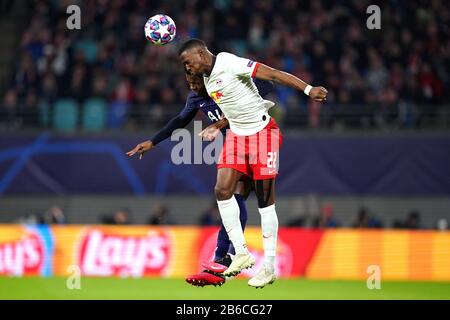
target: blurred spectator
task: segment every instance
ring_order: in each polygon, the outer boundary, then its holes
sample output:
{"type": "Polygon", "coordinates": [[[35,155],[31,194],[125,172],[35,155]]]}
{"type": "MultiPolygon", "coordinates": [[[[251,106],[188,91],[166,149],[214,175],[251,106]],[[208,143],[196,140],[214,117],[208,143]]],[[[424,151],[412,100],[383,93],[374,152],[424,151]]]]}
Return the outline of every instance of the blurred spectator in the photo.
{"type": "Polygon", "coordinates": [[[31,90],[27,92],[23,108],[21,111],[22,117],[22,122],[25,127],[34,127],[38,126],[39,122],[38,104],[37,97],[36,93],[32,90],[31,90]]]}
{"type": "Polygon", "coordinates": [[[42,216],[38,213],[33,213],[35,214],[27,214],[18,218],[18,219],[13,222],[13,223],[22,224],[26,224],[30,225],[37,224],[41,223],[42,218],[41,220],[40,216],[42,216]]]}
{"type": "Polygon", "coordinates": [[[320,208],[319,199],[317,195],[315,194],[309,194],[306,199],[306,212],[308,216],[313,217],[318,216],[320,213],[320,208]]]}
{"type": "Polygon", "coordinates": [[[131,101],[133,101],[135,97],[135,92],[130,80],[128,79],[124,79],[120,81],[113,94],[112,101],[109,107],[108,126],[111,128],[120,128],[126,123],[127,119],[128,110],[130,107],[131,101]]]}
{"type": "Polygon", "coordinates": [[[126,208],[121,208],[116,211],[111,215],[106,215],[101,217],[101,221],[103,224],[122,225],[127,225],[132,223],[130,210],[126,208]]]}
{"type": "Polygon", "coordinates": [[[41,216],[40,223],[51,224],[66,224],[67,220],[63,211],[60,206],[54,205],[41,216]]]}
{"type": "Polygon", "coordinates": [[[221,218],[220,213],[217,206],[217,202],[213,201],[210,206],[202,215],[200,219],[200,225],[205,226],[210,226],[221,225],[221,218]]]}
{"type": "Polygon", "coordinates": [[[44,212],[37,212],[25,215],[19,218],[15,223],[26,224],[67,224],[68,222],[66,217],[61,207],[54,205],[44,212]]]}
{"type": "Polygon", "coordinates": [[[171,218],[167,206],[163,203],[156,203],[152,208],[150,214],[149,221],[148,219],[148,224],[153,225],[169,225],[174,224],[174,222],[171,218]]]}
{"type": "Polygon", "coordinates": [[[214,53],[226,50],[261,61],[299,76],[311,83],[325,86],[329,91],[329,100],[325,105],[305,104],[305,96],[294,90],[276,89],[275,98],[286,110],[287,125],[331,126],[337,124],[330,120],[330,110],[324,106],[333,106],[333,119],[342,116],[352,120],[350,125],[367,126],[368,118],[371,125],[380,127],[396,125],[409,126],[426,124],[423,118],[436,118],[435,106],[450,100],[450,43],[449,17],[450,9],[445,0],[437,0],[425,5],[412,1],[402,2],[400,11],[396,1],[383,1],[383,33],[370,30],[355,16],[364,15],[365,3],[358,0],[349,0],[342,3],[329,0],[317,2],[299,2],[294,0],[200,1],[193,2],[173,0],[165,2],[131,1],[80,1],[86,26],[79,32],[65,32],[65,7],[56,1],[31,1],[33,16],[22,35],[17,64],[10,80],[10,88],[16,92],[19,106],[24,104],[28,90],[34,90],[38,97],[51,102],[62,97],[70,97],[82,102],[93,95],[100,96],[110,103],[111,111],[109,121],[110,127],[121,128],[128,124],[127,119],[141,113],[141,107],[147,104],[152,115],[149,122],[133,121],[140,126],[158,124],[171,116],[173,109],[167,105],[182,106],[188,92],[176,51],[179,43],[189,37],[202,37],[214,53]],[[150,14],[168,11],[177,24],[177,38],[173,44],[161,47],[148,44],[143,35],[142,26],[150,14]],[[349,115],[348,104],[359,106],[358,110],[349,115]],[[133,92],[141,89],[148,91],[148,97],[133,92]],[[133,108],[134,103],[141,104],[140,108],[133,108]],[[328,121],[321,121],[324,115],[328,121]]]}
{"type": "Polygon", "coordinates": [[[448,229],[448,220],[444,218],[443,219],[439,219],[436,224],[436,229],[442,231],[447,231],[448,229]]]}
{"type": "Polygon", "coordinates": [[[334,209],[331,203],[326,203],[321,206],[320,216],[316,217],[313,222],[313,227],[316,228],[331,228],[338,227],[341,225],[338,221],[334,216],[334,209]]]}
{"type": "Polygon", "coordinates": [[[397,219],[395,219],[392,224],[392,227],[395,229],[399,229],[403,228],[403,222],[401,220],[397,219]]]}
{"type": "Polygon", "coordinates": [[[365,207],[361,207],[358,212],[358,214],[355,220],[352,225],[353,228],[380,228],[382,227],[382,223],[377,219],[370,214],[368,209],[365,207]]]}
{"type": "Polygon", "coordinates": [[[40,90],[42,99],[47,102],[52,103],[57,99],[58,95],[58,85],[56,76],[52,73],[51,72],[47,72],[47,73],[43,75],[42,81],[40,85],[41,86],[40,90]]]}
{"type": "Polygon", "coordinates": [[[22,56],[16,71],[14,75],[13,84],[13,89],[15,89],[19,96],[23,96],[27,91],[31,89],[35,89],[40,81],[39,80],[39,76],[36,69],[36,64],[35,66],[36,61],[33,60],[33,56],[30,48],[29,51],[25,51],[22,56]]]}
{"type": "Polygon", "coordinates": [[[420,213],[418,211],[414,210],[409,213],[408,217],[405,222],[403,226],[404,228],[409,229],[421,229],[420,213]]]}
{"type": "Polygon", "coordinates": [[[6,93],[0,106],[0,126],[3,127],[13,128],[19,125],[19,109],[17,93],[13,90],[8,90],[6,93]]]}
{"type": "Polygon", "coordinates": [[[403,229],[422,229],[420,218],[420,214],[418,210],[414,210],[409,213],[409,214],[406,220],[402,221],[400,220],[396,220],[392,223],[394,228],[403,229]]]}
{"type": "Polygon", "coordinates": [[[77,57],[74,65],[70,69],[70,70],[66,76],[68,85],[65,89],[64,93],[66,97],[70,97],[76,100],[81,103],[90,96],[90,85],[91,77],[90,70],[88,66],[84,61],[84,57],[82,56],[77,57]]]}

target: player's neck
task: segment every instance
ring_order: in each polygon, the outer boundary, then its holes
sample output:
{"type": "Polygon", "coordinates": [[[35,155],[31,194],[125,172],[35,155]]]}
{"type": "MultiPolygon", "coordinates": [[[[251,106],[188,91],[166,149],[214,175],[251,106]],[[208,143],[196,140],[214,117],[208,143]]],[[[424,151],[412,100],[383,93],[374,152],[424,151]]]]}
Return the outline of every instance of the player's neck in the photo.
{"type": "Polygon", "coordinates": [[[209,77],[214,67],[216,60],[216,56],[210,53],[207,66],[206,71],[204,74],[209,77]]]}

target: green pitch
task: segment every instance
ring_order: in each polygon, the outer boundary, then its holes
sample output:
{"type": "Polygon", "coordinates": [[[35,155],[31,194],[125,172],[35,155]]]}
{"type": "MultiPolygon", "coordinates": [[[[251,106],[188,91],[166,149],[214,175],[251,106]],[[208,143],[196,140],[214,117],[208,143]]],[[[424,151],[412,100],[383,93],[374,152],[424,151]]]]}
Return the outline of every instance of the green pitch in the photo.
{"type": "Polygon", "coordinates": [[[263,289],[255,289],[248,286],[246,280],[242,279],[233,280],[226,283],[221,287],[210,287],[199,288],[190,286],[182,279],[128,279],[106,278],[81,278],[81,289],[68,290],[66,286],[66,278],[16,278],[0,277],[0,299],[161,299],[165,300],[192,299],[208,299],[233,300],[248,299],[252,300],[277,299],[386,299],[450,299],[450,282],[382,282],[379,290],[368,290],[364,281],[320,281],[300,279],[281,279],[263,289]]]}

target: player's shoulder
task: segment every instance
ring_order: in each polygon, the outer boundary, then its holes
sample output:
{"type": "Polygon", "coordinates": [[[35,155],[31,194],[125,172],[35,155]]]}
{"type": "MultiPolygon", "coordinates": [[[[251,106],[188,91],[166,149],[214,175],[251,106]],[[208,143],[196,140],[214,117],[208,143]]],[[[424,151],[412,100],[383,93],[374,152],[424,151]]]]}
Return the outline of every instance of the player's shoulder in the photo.
{"type": "Polygon", "coordinates": [[[232,53],[223,51],[224,52],[220,52],[217,56],[219,59],[219,57],[222,58],[229,58],[236,57],[236,55],[232,53]]]}
{"type": "Polygon", "coordinates": [[[196,99],[200,96],[194,92],[195,91],[190,90],[186,99],[188,101],[193,100],[191,99],[196,99]]]}
{"type": "Polygon", "coordinates": [[[204,103],[209,103],[207,102],[214,101],[209,97],[207,95],[207,97],[200,95],[199,95],[193,91],[190,91],[188,95],[186,100],[186,104],[192,107],[198,108],[200,105],[204,105],[204,103]]]}
{"type": "Polygon", "coordinates": [[[217,56],[217,61],[222,64],[235,59],[239,57],[237,55],[227,52],[220,52],[217,56]]]}
{"type": "Polygon", "coordinates": [[[189,93],[186,99],[186,106],[191,107],[195,106],[201,98],[200,96],[193,91],[189,91],[189,93]]]}

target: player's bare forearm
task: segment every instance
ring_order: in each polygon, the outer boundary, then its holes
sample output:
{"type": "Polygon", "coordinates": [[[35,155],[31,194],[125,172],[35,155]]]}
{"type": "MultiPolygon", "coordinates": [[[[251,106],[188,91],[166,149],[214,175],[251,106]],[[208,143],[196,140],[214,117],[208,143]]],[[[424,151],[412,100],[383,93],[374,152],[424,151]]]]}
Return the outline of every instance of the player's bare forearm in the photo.
{"type": "Polygon", "coordinates": [[[260,63],[256,72],[255,77],[259,79],[269,81],[273,81],[283,85],[289,86],[301,91],[305,89],[308,84],[302,80],[298,78],[293,75],[283,71],[275,69],[261,63],[260,63]]]}
{"type": "Polygon", "coordinates": [[[229,124],[228,120],[225,117],[221,119],[214,123],[215,127],[220,130],[228,126],[229,124]]]}
{"type": "Polygon", "coordinates": [[[213,141],[223,128],[227,127],[229,123],[227,119],[223,118],[218,121],[212,124],[211,124],[202,131],[198,135],[208,141],[213,141]]]}
{"type": "MultiPolygon", "coordinates": [[[[259,79],[264,80],[273,81],[280,84],[285,85],[306,93],[305,90],[309,85],[309,84],[295,76],[289,73],[279,70],[270,67],[261,63],[260,63],[256,72],[255,77],[259,79]]],[[[322,87],[309,87],[310,89],[307,94],[315,101],[322,101],[326,100],[327,90],[322,87]]]]}

